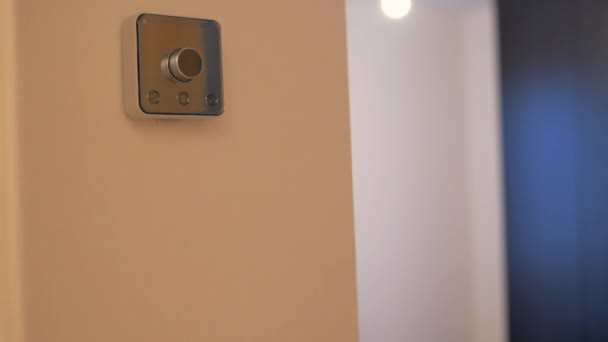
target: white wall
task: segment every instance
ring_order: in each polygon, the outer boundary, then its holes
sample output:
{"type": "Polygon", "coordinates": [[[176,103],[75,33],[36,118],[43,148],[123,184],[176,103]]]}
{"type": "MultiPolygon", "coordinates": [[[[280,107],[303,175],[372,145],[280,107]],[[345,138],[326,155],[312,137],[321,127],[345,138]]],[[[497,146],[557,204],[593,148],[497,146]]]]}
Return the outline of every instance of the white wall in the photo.
{"type": "Polygon", "coordinates": [[[474,331],[477,342],[506,341],[505,310],[505,293],[506,285],[503,232],[502,183],[500,144],[500,118],[499,111],[497,42],[495,28],[495,15],[493,7],[485,6],[466,13],[464,19],[464,25],[466,53],[466,87],[467,91],[468,139],[470,191],[470,227],[472,234],[474,311],[475,323],[474,331]]]}
{"type": "Polygon", "coordinates": [[[493,6],[469,0],[466,6],[444,6],[438,1],[426,2],[418,1],[409,16],[401,20],[391,20],[383,16],[375,0],[348,0],[347,8],[352,139],[358,272],[360,331],[362,342],[499,342],[504,334],[502,294],[502,253],[498,153],[498,126],[493,16],[493,6]]]}

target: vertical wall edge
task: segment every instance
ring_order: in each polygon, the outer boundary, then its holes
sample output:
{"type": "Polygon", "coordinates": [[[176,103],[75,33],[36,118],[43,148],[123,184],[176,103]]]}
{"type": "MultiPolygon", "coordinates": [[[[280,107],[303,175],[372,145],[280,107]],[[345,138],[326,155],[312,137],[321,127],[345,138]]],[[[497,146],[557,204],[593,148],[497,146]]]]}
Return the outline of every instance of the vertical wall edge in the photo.
{"type": "Polygon", "coordinates": [[[16,80],[15,76],[16,54],[15,23],[16,19],[16,0],[1,0],[0,5],[0,342],[19,342],[24,341],[21,299],[21,280],[20,252],[17,175],[16,112],[16,80]]]}

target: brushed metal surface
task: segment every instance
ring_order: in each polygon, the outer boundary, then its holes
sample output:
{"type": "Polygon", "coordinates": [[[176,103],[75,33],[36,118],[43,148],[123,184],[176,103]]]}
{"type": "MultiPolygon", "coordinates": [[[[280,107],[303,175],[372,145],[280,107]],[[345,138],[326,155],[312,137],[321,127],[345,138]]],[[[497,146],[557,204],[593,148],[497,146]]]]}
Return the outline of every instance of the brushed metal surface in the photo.
{"type": "Polygon", "coordinates": [[[203,61],[201,56],[196,50],[189,48],[183,48],[185,49],[180,49],[173,52],[166,61],[168,65],[167,69],[170,73],[170,77],[182,82],[189,82],[195,79],[201,74],[203,66],[203,61]]]}
{"type": "Polygon", "coordinates": [[[217,21],[149,14],[142,14],[136,20],[137,38],[137,55],[139,106],[142,112],[152,117],[156,114],[183,115],[218,115],[223,112],[224,104],[223,98],[220,41],[220,27],[217,21]],[[160,101],[150,101],[149,95],[152,91],[160,94],[160,101]],[[189,94],[190,99],[187,103],[179,98],[182,93],[189,94]],[[218,97],[218,102],[211,102],[206,99],[211,94],[218,97]]]}

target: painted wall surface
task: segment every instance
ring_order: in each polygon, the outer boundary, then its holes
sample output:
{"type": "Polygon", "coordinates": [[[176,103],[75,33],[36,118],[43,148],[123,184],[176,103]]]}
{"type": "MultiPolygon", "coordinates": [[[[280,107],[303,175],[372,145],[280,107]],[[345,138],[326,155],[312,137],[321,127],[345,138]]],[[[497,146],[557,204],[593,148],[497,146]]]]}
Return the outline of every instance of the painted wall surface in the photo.
{"type": "Polygon", "coordinates": [[[429,341],[434,342],[496,342],[504,340],[502,225],[495,46],[494,7],[488,3],[468,3],[462,6],[434,1],[417,1],[408,17],[396,21],[385,18],[375,1],[351,0],[347,5],[355,209],[361,342],[429,341]]]}
{"type": "Polygon", "coordinates": [[[506,280],[504,231],[502,158],[501,147],[501,124],[500,111],[498,51],[496,14],[494,6],[486,4],[468,9],[463,13],[466,53],[465,81],[467,93],[466,119],[467,123],[469,195],[469,227],[471,231],[473,279],[474,341],[480,342],[503,341],[508,340],[507,325],[506,280]]]}
{"type": "Polygon", "coordinates": [[[294,1],[106,0],[60,0],[52,1],[18,0],[16,4],[15,28],[18,86],[13,99],[16,106],[19,215],[21,219],[25,337],[28,342],[186,341],[251,342],[356,342],[357,322],[344,1],[294,1]],[[217,19],[222,25],[226,112],[220,117],[197,121],[131,121],[122,111],[120,28],[123,19],[142,12],[217,19]]]}
{"type": "Polygon", "coordinates": [[[0,48],[0,91],[0,342],[18,341],[22,338],[21,301],[20,270],[18,217],[16,153],[16,143],[14,87],[13,83],[15,71],[12,67],[15,60],[15,4],[11,1],[0,1],[0,48]]]}

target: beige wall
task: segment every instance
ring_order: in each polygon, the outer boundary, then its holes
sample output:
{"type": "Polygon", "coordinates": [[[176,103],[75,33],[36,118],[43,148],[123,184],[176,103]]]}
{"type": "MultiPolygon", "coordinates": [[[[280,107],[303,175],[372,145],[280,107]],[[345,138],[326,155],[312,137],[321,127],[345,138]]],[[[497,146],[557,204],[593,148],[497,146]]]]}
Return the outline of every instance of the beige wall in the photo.
{"type": "Polygon", "coordinates": [[[0,162],[0,342],[21,341],[22,336],[21,303],[21,286],[20,281],[21,261],[19,254],[18,204],[16,159],[15,96],[15,71],[12,67],[15,60],[15,7],[13,1],[0,1],[0,162]]]}
{"type": "Polygon", "coordinates": [[[401,20],[389,20],[380,12],[378,1],[349,0],[347,4],[351,115],[361,342],[393,342],[414,341],[437,342],[503,342],[505,333],[504,278],[499,151],[499,126],[494,16],[492,1],[416,0],[411,13],[401,20]]]}
{"type": "Polygon", "coordinates": [[[14,99],[17,106],[19,186],[22,241],[24,306],[26,339],[30,342],[185,341],[246,342],[356,342],[357,330],[344,1],[154,0],[18,0],[16,16],[19,85],[14,99]],[[122,111],[120,28],[122,20],[140,12],[157,13],[216,19],[222,24],[226,111],[221,117],[197,121],[129,121],[122,111]]]}

